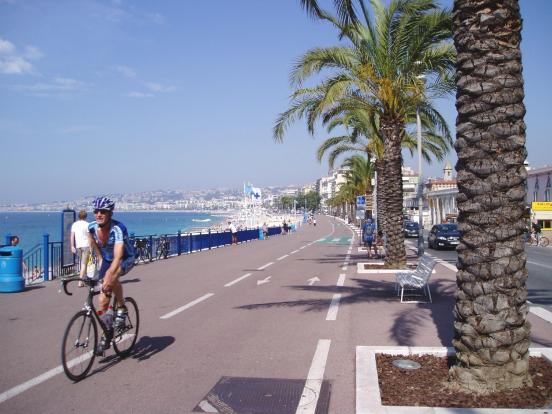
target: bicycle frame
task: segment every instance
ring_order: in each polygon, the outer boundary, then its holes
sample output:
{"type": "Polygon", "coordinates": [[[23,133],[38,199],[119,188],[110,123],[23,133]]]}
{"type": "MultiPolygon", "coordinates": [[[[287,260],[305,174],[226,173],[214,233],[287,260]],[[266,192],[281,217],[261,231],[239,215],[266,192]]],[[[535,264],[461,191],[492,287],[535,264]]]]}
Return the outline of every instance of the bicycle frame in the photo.
{"type": "MultiPolygon", "coordinates": [[[[62,286],[64,291],[67,295],[72,296],[72,293],[67,290],[68,283],[75,281],[79,281],[84,282],[88,289],[88,295],[82,309],[86,311],[88,315],[92,314],[94,318],[99,325],[104,335],[106,335],[109,330],[97,313],[97,311],[94,305],[93,300],[94,296],[99,295],[100,291],[95,289],[99,282],[94,280],[88,279],[83,280],[78,277],[61,280],[62,286]]],[[[116,299],[113,294],[113,308],[116,304],[116,299]]]]}

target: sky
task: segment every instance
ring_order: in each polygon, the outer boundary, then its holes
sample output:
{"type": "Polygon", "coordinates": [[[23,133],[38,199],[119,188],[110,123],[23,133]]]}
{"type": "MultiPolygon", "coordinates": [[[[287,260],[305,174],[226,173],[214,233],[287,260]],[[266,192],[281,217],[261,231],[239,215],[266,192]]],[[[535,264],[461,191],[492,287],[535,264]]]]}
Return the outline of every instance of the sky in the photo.
{"type": "MultiPolygon", "coordinates": [[[[0,0],[0,165],[4,175],[0,189],[0,204],[71,200],[90,195],[178,189],[240,188],[245,181],[259,187],[309,184],[328,173],[327,162],[317,163],[314,152],[329,135],[320,127],[312,137],[301,120],[288,130],[281,145],[273,142],[272,131],[277,115],[288,108],[292,92],[288,76],[296,60],[310,48],[337,45],[336,31],[328,24],[310,19],[296,0],[174,1],[86,0],[48,1],[0,0]]],[[[552,148],[548,126],[552,88],[550,79],[552,0],[519,0],[524,23],[522,46],[524,70],[528,160],[535,167],[551,164],[552,148]]],[[[454,96],[437,104],[453,130],[455,123],[454,96]]],[[[442,177],[443,163],[423,164],[423,177],[442,177]]],[[[403,162],[417,170],[417,158],[405,153],[403,162]]],[[[454,166],[456,159],[453,149],[447,158],[454,166]]],[[[452,0],[440,2],[451,7],[452,0]]]]}

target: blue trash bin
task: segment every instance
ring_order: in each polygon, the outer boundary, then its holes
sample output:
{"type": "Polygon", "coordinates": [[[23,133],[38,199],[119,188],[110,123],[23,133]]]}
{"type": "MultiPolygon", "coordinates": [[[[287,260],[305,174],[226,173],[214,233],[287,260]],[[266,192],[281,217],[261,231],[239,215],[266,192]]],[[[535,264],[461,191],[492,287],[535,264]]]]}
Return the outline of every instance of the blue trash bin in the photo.
{"type": "Polygon", "coordinates": [[[18,247],[7,246],[0,248],[0,292],[5,293],[22,292],[25,287],[25,281],[22,274],[23,266],[23,258],[22,249],[18,247]]]}

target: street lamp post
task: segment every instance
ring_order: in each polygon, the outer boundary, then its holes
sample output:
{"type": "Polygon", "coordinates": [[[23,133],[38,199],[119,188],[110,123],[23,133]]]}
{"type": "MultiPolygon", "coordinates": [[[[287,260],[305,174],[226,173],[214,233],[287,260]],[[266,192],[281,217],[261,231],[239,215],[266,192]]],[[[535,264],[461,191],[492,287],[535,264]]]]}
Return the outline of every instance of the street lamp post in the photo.
{"type": "Polygon", "coordinates": [[[419,223],[418,246],[418,256],[421,257],[424,253],[423,226],[423,193],[422,170],[422,140],[421,121],[418,108],[416,112],[417,130],[417,138],[418,160],[418,195],[419,223]]]}

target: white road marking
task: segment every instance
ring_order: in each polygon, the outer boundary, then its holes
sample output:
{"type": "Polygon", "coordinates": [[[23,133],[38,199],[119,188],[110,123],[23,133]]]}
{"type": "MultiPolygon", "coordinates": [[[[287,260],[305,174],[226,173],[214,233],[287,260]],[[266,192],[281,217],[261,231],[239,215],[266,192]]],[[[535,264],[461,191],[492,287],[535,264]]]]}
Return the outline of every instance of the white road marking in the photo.
{"type": "Polygon", "coordinates": [[[529,264],[545,268],[550,269],[552,269],[552,267],[547,265],[542,264],[537,262],[527,260],[526,263],[529,264]]]}
{"type": "MultiPolygon", "coordinates": [[[[64,372],[62,365],[56,367],[34,378],[12,388],[0,394],[0,403],[1,403],[24,392],[33,387],[40,384],[53,377],[64,372]]],[[[92,350],[67,362],[68,367],[70,368],[76,365],[84,362],[92,357],[92,350]]],[[[132,337],[132,335],[126,335],[125,333],[119,343],[132,337]]]]}
{"type": "Polygon", "coordinates": [[[302,246],[298,249],[301,250],[303,249],[308,246],[302,246]]]}
{"type": "Polygon", "coordinates": [[[347,266],[344,265],[342,268],[343,271],[347,271],[347,266]]]}
{"type": "Polygon", "coordinates": [[[290,256],[287,254],[285,255],[284,255],[278,258],[277,261],[283,260],[285,258],[290,256]]]}
{"type": "Polygon", "coordinates": [[[336,285],[339,286],[344,286],[345,278],[346,278],[346,274],[340,274],[339,277],[338,281],[336,285]]]}
{"type": "Polygon", "coordinates": [[[327,339],[319,339],[315,353],[302,394],[301,398],[296,411],[296,414],[314,414],[316,409],[324,374],[325,367],[331,343],[331,340],[327,339]]]}
{"type": "Polygon", "coordinates": [[[248,273],[244,275],[224,285],[224,287],[229,287],[248,277],[251,276],[251,273],[248,273]]]}
{"type": "Polygon", "coordinates": [[[198,405],[204,412],[213,413],[219,413],[219,411],[206,400],[202,400],[198,405]]]}
{"type": "Polygon", "coordinates": [[[319,278],[315,276],[316,277],[311,278],[307,280],[309,285],[310,286],[311,286],[318,281],[320,281],[320,279],[319,278]]]}
{"type": "Polygon", "coordinates": [[[265,284],[266,283],[270,282],[271,276],[269,276],[264,279],[260,280],[257,281],[257,285],[265,284]]]}
{"type": "Polygon", "coordinates": [[[195,305],[209,298],[215,294],[213,293],[209,293],[183,306],[178,308],[173,311],[166,314],[160,317],[160,319],[167,319],[174,316],[179,313],[190,308],[195,305]]]}
{"type": "Polygon", "coordinates": [[[326,320],[329,321],[334,321],[336,320],[339,307],[339,303],[341,298],[341,294],[337,293],[333,295],[332,299],[327,315],[326,320]]]}
{"type": "Polygon", "coordinates": [[[550,323],[552,323],[552,313],[541,307],[534,306],[530,306],[529,311],[530,312],[543,319],[550,323]]]}
{"type": "Polygon", "coordinates": [[[273,264],[274,264],[274,262],[270,262],[258,268],[257,270],[263,270],[267,268],[273,264]]]}
{"type": "Polygon", "coordinates": [[[289,253],[291,256],[291,254],[295,254],[295,253],[299,252],[299,250],[295,250],[289,253]]]}
{"type": "Polygon", "coordinates": [[[338,238],[334,238],[336,239],[331,240],[331,242],[338,242],[342,239],[338,238]]]}

